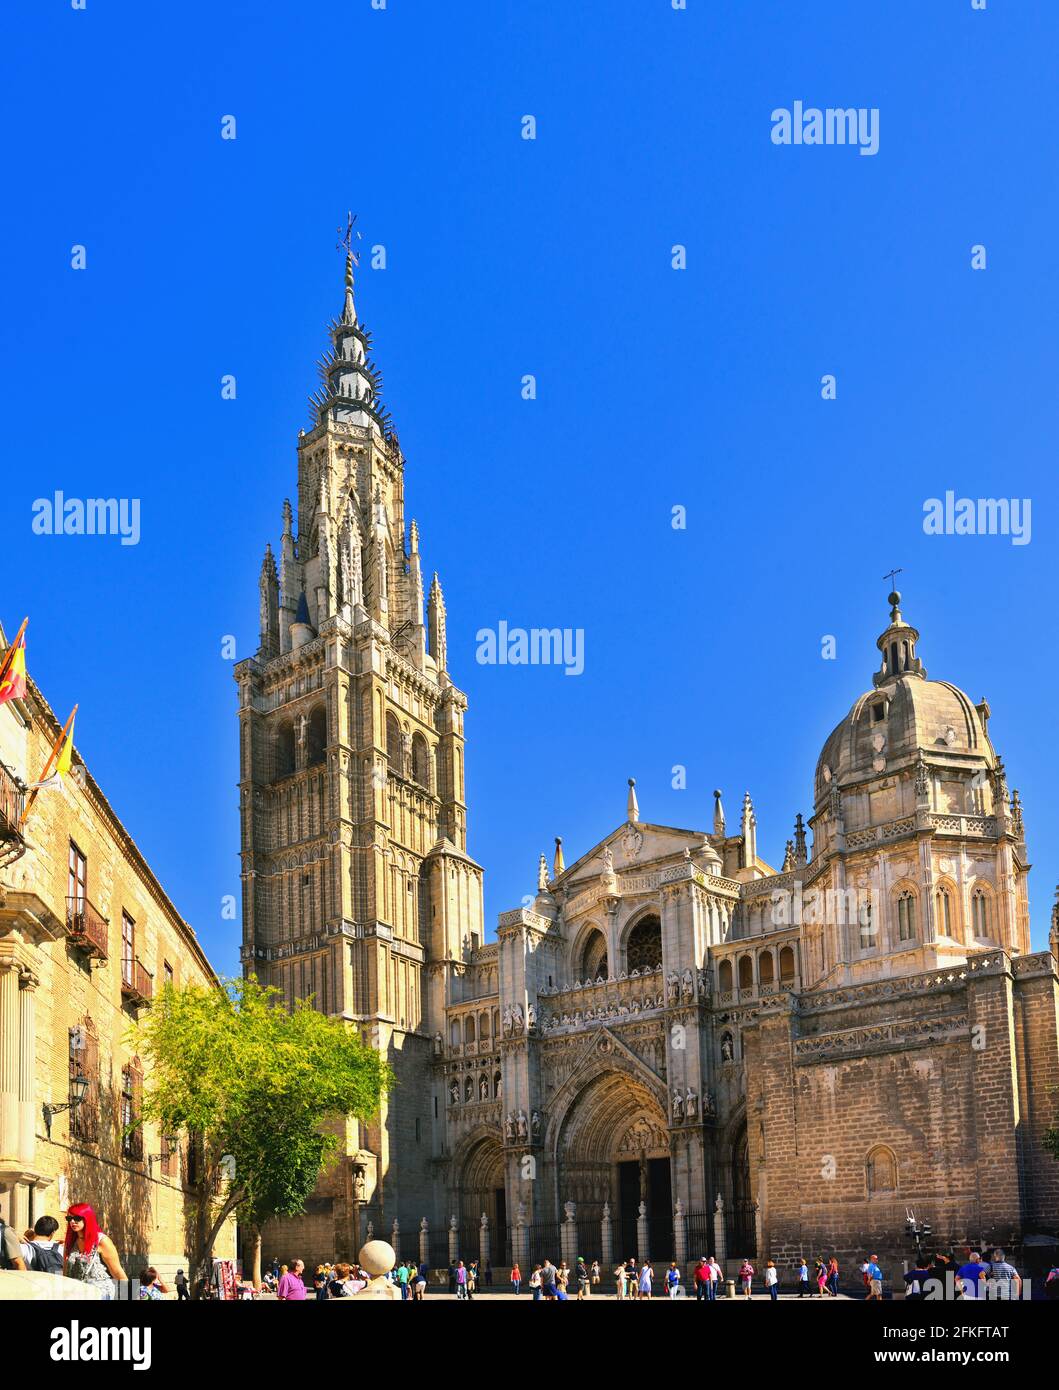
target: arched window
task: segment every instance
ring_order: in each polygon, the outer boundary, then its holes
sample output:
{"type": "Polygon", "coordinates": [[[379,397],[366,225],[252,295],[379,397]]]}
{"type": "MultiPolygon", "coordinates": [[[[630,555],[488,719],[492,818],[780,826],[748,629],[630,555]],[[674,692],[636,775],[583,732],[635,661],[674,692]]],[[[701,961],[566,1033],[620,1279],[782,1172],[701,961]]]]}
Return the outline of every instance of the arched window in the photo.
{"type": "Polygon", "coordinates": [[[295,771],[295,737],[293,723],[288,721],[279,725],[275,732],[274,741],[274,775],[276,779],[288,776],[295,771]]]}
{"type": "Polygon", "coordinates": [[[629,935],[627,946],[627,967],[630,974],[634,969],[641,972],[654,971],[662,962],[661,929],[659,917],[651,915],[640,920],[629,935]]]}
{"type": "Polygon", "coordinates": [[[580,967],[575,967],[576,977],[588,981],[606,978],[608,966],[606,937],[598,929],[591,932],[582,953],[580,967]]]}
{"type": "Polygon", "coordinates": [[[386,752],[388,765],[392,771],[399,775],[403,775],[402,736],[398,720],[392,712],[388,712],[386,716],[386,752]]]}
{"type": "Polygon", "coordinates": [[[753,964],[750,956],[744,955],[739,958],[738,967],[738,978],[740,991],[753,990],[753,964]]]}
{"type": "Polygon", "coordinates": [[[478,1027],[478,1036],[481,1041],[485,1041],[489,1036],[490,1031],[489,1024],[489,1014],[483,1013],[479,1016],[478,1027]]]}
{"type": "Polygon", "coordinates": [[[461,1027],[458,1019],[454,1019],[451,1024],[450,1031],[450,1039],[452,1047],[459,1047],[461,1042],[461,1027]]]}
{"type": "Polygon", "coordinates": [[[910,890],[905,890],[898,896],[897,904],[898,940],[903,942],[915,940],[917,935],[916,926],[916,901],[915,896],[910,890]]]}
{"type": "Polygon", "coordinates": [[[884,1145],[877,1145],[871,1149],[866,1158],[865,1169],[867,1192],[869,1196],[892,1195],[898,1191],[898,1174],[896,1157],[891,1149],[884,1145]]]}
{"type": "Polygon", "coordinates": [[[949,938],[954,937],[953,924],[952,901],[951,892],[945,887],[940,887],[937,891],[935,897],[936,930],[942,935],[949,938]]]}
{"type": "Polygon", "coordinates": [[[475,1019],[473,1015],[469,1015],[465,1018],[464,1025],[464,1043],[471,1043],[475,1042],[476,1035],[475,1026],[475,1019]]]}
{"type": "Polygon", "coordinates": [[[972,893],[971,901],[972,913],[972,920],[974,936],[979,939],[987,939],[990,935],[990,917],[988,897],[983,888],[975,888],[972,893]]]}
{"type": "Polygon", "coordinates": [[[718,970],[718,988],[721,993],[727,993],[732,991],[733,987],[733,969],[730,959],[726,958],[720,962],[718,970]]]}
{"type": "Polygon", "coordinates": [[[772,984],[774,980],[774,965],[771,951],[766,951],[761,954],[759,961],[759,969],[760,981],[763,986],[772,984]]]}
{"type": "Polygon", "coordinates": [[[318,706],[311,713],[309,717],[307,740],[307,761],[309,765],[324,763],[327,743],[327,728],[326,711],[323,706],[318,706]]]}
{"type": "Polygon", "coordinates": [[[785,945],[780,952],[780,978],[781,982],[793,981],[795,977],[795,954],[793,948],[785,945]]]}
{"type": "Polygon", "coordinates": [[[428,743],[421,733],[415,733],[412,740],[412,777],[420,785],[429,790],[431,786],[431,757],[428,743]]]}

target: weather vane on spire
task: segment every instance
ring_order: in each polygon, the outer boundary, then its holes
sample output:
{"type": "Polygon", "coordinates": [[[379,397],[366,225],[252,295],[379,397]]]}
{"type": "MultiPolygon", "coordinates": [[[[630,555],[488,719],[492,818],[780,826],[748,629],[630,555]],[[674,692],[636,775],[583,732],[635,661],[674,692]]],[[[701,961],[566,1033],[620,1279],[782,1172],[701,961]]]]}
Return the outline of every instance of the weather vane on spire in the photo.
{"type": "Polygon", "coordinates": [[[340,226],[336,231],[339,238],[335,249],[345,249],[347,256],[354,264],[359,266],[359,255],[353,248],[353,236],[359,241],[361,237],[359,230],[355,231],[354,225],[358,218],[349,211],[347,215],[347,224],[344,234],[340,226]]]}

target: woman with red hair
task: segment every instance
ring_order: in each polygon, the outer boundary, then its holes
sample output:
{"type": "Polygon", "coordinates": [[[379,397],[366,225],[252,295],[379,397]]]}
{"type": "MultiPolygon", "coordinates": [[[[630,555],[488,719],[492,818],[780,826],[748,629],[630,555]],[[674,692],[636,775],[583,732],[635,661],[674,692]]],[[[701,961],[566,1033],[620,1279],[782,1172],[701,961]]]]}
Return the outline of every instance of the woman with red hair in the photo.
{"type": "Polygon", "coordinates": [[[101,1290],[104,1299],[114,1298],[114,1281],[127,1282],[127,1278],[112,1240],[100,1230],[94,1209],[88,1204],[72,1204],[66,1214],[67,1229],[64,1247],[64,1274],[101,1290]]]}

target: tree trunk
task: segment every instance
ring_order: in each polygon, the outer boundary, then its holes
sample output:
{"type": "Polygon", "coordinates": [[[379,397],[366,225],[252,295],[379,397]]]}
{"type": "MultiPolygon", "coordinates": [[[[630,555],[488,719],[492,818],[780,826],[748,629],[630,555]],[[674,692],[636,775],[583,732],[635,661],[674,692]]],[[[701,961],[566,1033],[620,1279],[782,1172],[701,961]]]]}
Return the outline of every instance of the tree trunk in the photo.
{"type": "Polygon", "coordinates": [[[207,1184],[203,1183],[200,1188],[196,1214],[196,1245],[193,1253],[192,1264],[195,1280],[192,1292],[192,1299],[198,1299],[202,1280],[211,1274],[211,1255],[217,1236],[228,1217],[245,1198],[245,1191],[241,1188],[229,1194],[212,1223],[208,1225],[210,1202],[206,1190],[207,1184]]]}
{"type": "Polygon", "coordinates": [[[249,1233],[249,1244],[251,1272],[251,1280],[255,1288],[260,1288],[262,1284],[262,1234],[260,1228],[254,1226],[249,1233]]]}

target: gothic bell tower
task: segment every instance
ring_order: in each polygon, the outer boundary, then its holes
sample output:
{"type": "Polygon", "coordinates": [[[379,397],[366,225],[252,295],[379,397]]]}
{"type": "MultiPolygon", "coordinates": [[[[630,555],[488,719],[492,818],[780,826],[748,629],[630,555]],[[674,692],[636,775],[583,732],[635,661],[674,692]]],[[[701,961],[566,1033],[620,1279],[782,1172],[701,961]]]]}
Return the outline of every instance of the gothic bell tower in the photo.
{"type": "Polygon", "coordinates": [[[284,501],[278,563],[267,545],[260,575],[260,645],[255,657],[238,664],[244,973],[279,988],[288,1002],[311,996],[318,1009],[347,1020],[383,1053],[397,1079],[376,1123],[347,1125],[345,1178],[339,1168],[323,1178],[316,1203],[333,1203],[334,1235],[321,1226],[321,1257],[342,1248],[369,1219],[378,1235],[431,1213],[432,1106],[430,1072],[433,1033],[443,1027],[443,982],[451,966],[482,941],[482,869],[467,855],[463,720],[467,702],[447,670],[445,603],[436,573],[425,598],[418,526],[405,521],[404,462],[396,432],[380,401],[381,377],[370,357],[372,339],[355,314],[354,256],[347,240],[344,306],[329,328],[330,346],[318,363],[321,387],[311,396],[312,426],[298,435],[297,513],[284,501]]]}

